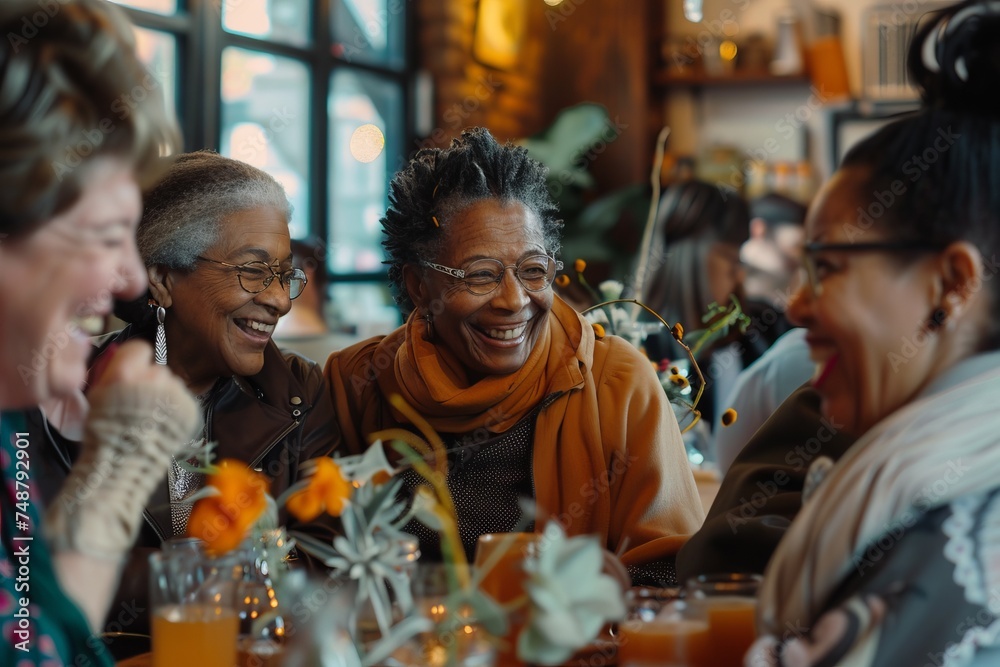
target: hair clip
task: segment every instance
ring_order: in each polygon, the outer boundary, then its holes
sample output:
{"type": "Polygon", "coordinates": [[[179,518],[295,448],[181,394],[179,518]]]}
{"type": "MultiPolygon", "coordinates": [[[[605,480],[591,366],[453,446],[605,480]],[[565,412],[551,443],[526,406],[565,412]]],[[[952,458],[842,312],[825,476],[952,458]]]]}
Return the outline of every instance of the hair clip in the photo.
{"type": "Polygon", "coordinates": [[[439,229],[440,225],[438,219],[437,220],[436,216],[431,216],[435,227],[439,229]]]}

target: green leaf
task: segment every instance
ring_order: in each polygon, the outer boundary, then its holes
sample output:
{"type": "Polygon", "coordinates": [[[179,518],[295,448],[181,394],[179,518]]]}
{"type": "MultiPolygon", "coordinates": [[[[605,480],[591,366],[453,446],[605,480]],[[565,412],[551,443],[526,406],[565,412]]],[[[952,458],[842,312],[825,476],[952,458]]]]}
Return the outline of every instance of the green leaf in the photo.
{"type": "Polygon", "coordinates": [[[464,600],[472,609],[475,618],[492,636],[501,637],[506,636],[509,625],[507,615],[503,607],[491,597],[477,588],[469,591],[464,600]]]}

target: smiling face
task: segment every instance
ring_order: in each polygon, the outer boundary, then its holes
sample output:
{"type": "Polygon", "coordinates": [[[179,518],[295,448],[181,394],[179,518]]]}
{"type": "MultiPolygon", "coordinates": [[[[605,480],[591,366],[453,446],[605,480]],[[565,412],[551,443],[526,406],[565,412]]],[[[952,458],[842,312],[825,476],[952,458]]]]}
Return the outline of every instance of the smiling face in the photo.
{"type": "MultiPolygon", "coordinates": [[[[816,368],[812,382],[822,397],[822,412],[849,432],[859,435],[912,399],[938,373],[951,364],[952,350],[937,331],[929,331],[927,323],[942,301],[938,253],[930,252],[907,255],[888,251],[817,251],[812,253],[821,294],[814,295],[806,279],[787,306],[790,320],[808,328],[807,339],[816,368]]],[[[862,173],[853,168],[838,172],[817,196],[806,222],[806,243],[872,243],[893,241],[880,230],[877,221],[862,233],[856,209],[867,204],[856,195],[866,191],[862,173]]]]}
{"type": "Polygon", "coordinates": [[[135,245],[135,228],[141,212],[141,195],[132,168],[115,159],[98,158],[90,164],[82,195],[73,206],[25,237],[0,240],[0,407],[28,407],[52,398],[66,397],[82,387],[86,376],[88,355],[93,349],[88,339],[89,332],[80,328],[82,318],[110,315],[113,298],[135,299],[145,287],[145,273],[135,245]]]}
{"type": "MultiPolygon", "coordinates": [[[[253,295],[242,288],[235,269],[211,262],[198,261],[195,271],[170,270],[163,274],[156,266],[149,269],[154,298],[168,310],[165,325],[167,337],[168,365],[182,378],[193,392],[202,393],[210,388],[217,379],[234,375],[249,376],[259,373],[263,364],[263,353],[279,317],[287,313],[291,304],[287,290],[276,277],[265,290],[253,295]]],[[[208,259],[239,265],[254,261],[262,261],[272,266],[279,273],[292,267],[289,232],[285,213],[275,208],[266,207],[233,213],[222,220],[218,242],[201,255],[208,259]]]]}
{"type": "MultiPolygon", "coordinates": [[[[488,295],[480,296],[469,293],[461,281],[438,271],[408,266],[404,273],[409,294],[419,313],[433,313],[433,329],[436,343],[452,352],[464,366],[471,379],[484,376],[509,374],[518,371],[528,358],[545,326],[553,301],[552,287],[529,293],[518,281],[512,269],[507,269],[499,286],[488,295]]],[[[451,217],[446,227],[444,243],[439,256],[425,259],[450,267],[463,269],[476,259],[493,258],[510,267],[528,256],[546,254],[539,220],[534,213],[518,201],[504,205],[494,199],[476,201],[451,217]]]]}

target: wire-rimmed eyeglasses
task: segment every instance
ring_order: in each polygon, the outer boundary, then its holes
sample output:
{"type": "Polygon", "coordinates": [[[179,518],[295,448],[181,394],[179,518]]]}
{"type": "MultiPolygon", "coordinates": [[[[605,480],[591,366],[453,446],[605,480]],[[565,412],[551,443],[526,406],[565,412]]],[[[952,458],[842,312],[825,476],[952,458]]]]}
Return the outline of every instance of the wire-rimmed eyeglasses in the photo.
{"type": "Polygon", "coordinates": [[[482,296],[492,293],[500,284],[507,269],[514,269],[514,274],[520,284],[529,292],[537,292],[548,288],[554,280],[556,273],[563,268],[563,263],[548,256],[540,254],[527,257],[512,265],[504,265],[500,260],[488,258],[473,261],[463,270],[421,260],[421,265],[449,275],[461,281],[469,292],[475,295],[482,296]]]}
{"type": "Polygon", "coordinates": [[[265,291],[276,277],[278,278],[280,285],[288,290],[289,299],[293,300],[301,294],[307,282],[306,274],[300,268],[292,268],[282,272],[276,272],[273,266],[259,260],[238,265],[208,258],[198,255],[197,260],[218,264],[236,270],[239,283],[246,292],[256,294],[265,291]]]}
{"type": "Polygon", "coordinates": [[[817,265],[815,254],[822,252],[933,252],[941,249],[941,244],[926,241],[912,240],[910,241],[895,241],[860,243],[828,243],[818,242],[808,243],[803,246],[802,263],[806,275],[807,283],[813,295],[818,297],[822,292],[823,271],[817,265]]]}

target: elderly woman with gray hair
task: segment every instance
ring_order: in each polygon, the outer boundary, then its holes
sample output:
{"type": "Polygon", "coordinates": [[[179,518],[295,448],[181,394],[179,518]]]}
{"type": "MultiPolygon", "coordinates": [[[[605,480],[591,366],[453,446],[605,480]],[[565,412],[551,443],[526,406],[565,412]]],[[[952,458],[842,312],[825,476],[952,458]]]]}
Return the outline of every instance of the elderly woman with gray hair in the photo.
{"type": "MultiPolygon", "coordinates": [[[[291,210],[283,189],[271,176],[249,165],[205,150],[179,156],[162,180],[144,199],[145,209],[137,231],[137,244],[148,274],[149,295],[117,313],[131,323],[102,346],[95,365],[118,344],[138,337],[155,343],[157,361],[166,364],[201,402],[205,428],[195,439],[215,442],[216,459],[237,458],[270,477],[275,498],[297,479],[300,462],[332,453],[340,435],[328,407],[330,400],[319,366],[297,355],[281,352],[270,338],[276,324],[305,286],[305,274],[293,267],[288,222],[291,210]]],[[[147,552],[171,537],[184,535],[191,505],[178,502],[203,485],[202,475],[184,470],[175,459],[144,512],[145,522],[130,564],[144,569],[147,552]]],[[[75,457],[76,447],[52,430],[52,469],[75,457]]],[[[146,576],[125,576],[120,598],[144,598],[146,576]]],[[[300,528],[313,533],[328,531],[316,525],[300,528]]]]}

